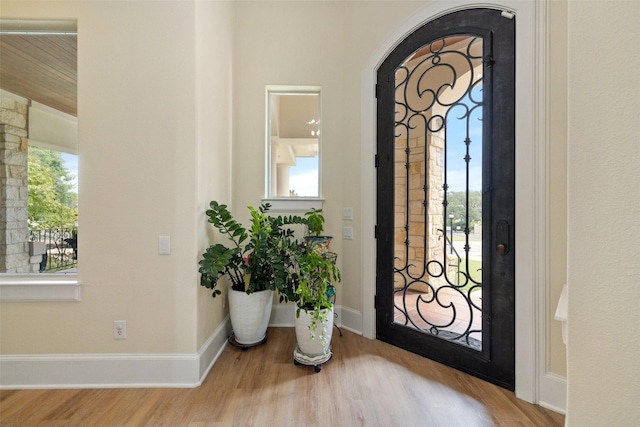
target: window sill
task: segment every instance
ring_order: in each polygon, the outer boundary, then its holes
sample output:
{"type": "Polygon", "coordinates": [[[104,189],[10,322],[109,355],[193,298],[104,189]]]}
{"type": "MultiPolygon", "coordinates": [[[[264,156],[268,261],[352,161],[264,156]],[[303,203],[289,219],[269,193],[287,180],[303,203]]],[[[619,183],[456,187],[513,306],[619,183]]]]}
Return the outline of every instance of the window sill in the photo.
{"type": "Polygon", "coordinates": [[[323,207],[324,199],[320,198],[302,198],[286,197],[284,198],[266,198],[261,201],[264,203],[270,203],[271,207],[270,211],[275,212],[306,212],[312,209],[320,209],[323,207]]]}
{"type": "Polygon", "coordinates": [[[52,274],[2,274],[0,277],[0,302],[7,302],[50,301],[57,301],[72,302],[81,300],[81,289],[76,275],[52,274]]]}

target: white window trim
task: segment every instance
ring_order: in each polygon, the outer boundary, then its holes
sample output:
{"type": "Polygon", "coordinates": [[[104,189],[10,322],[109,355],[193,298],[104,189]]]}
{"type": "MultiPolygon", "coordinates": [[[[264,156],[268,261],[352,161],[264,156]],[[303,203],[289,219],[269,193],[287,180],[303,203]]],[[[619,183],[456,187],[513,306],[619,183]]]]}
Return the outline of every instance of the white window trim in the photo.
{"type": "Polygon", "coordinates": [[[270,212],[306,212],[315,209],[322,209],[324,202],[324,198],[286,197],[280,198],[268,198],[262,199],[262,203],[270,203],[271,205],[270,212]]]}
{"type": "Polygon", "coordinates": [[[4,302],[56,301],[67,302],[81,301],[81,285],[75,274],[0,274],[0,301],[4,302]]]}

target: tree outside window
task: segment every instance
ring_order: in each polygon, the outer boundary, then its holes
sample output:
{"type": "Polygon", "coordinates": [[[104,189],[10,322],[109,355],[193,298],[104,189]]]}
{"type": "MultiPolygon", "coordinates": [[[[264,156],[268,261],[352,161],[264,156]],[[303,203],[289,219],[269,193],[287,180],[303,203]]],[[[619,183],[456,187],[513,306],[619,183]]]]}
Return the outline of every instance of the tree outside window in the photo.
{"type": "Polygon", "coordinates": [[[35,147],[29,147],[28,166],[28,220],[30,229],[41,228],[67,228],[74,227],[77,217],[77,194],[74,190],[74,178],[66,168],[61,153],[56,151],[35,147]]]}

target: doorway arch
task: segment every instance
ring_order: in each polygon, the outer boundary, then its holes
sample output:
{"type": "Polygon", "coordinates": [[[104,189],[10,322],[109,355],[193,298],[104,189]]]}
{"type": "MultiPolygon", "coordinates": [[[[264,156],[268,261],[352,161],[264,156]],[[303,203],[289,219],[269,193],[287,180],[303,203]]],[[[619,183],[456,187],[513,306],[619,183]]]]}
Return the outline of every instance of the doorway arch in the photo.
{"type": "Polygon", "coordinates": [[[375,339],[375,245],[375,148],[376,106],[375,91],[376,71],[382,62],[398,43],[422,25],[448,13],[471,8],[490,7],[516,14],[519,18],[516,33],[516,192],[516,221],[515,232],[518,237],[516,245],[516,384],[515,390],[518,397],[529,402],[538,403],[540,399],[541,360],[545,361],[544,344],[546,338],[545,315],[547,308],[545,281],[547,270],[545,248],[548,237],[546,218],[547,207],[546,202],[546,121],[544,113],[546,109],[546,53],[544,45],[546,30],[546,2],[508,0],[498,3],[490,4],[473,1],[440,1],[430,4],[408,18],[386,38],[372,55],[362,71],[361,88],[361,204],[362,220],[361,263],[362,334],[371,339],[375,339]]]}

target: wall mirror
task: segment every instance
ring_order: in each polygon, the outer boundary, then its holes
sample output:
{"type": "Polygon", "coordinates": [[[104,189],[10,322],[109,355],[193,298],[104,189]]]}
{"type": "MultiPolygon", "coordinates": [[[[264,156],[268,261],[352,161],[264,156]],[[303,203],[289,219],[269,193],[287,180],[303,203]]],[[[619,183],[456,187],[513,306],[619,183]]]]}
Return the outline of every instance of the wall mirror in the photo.
{"type": "Polygon", "coordinates": [[[315,86],[297,87],[280,87],[267,87],[267,177],[266,194],[267,198],[300,198],[307,197],[316,198],[320,197],[320,175],[321,107],[320,88],[315,86]]]}

